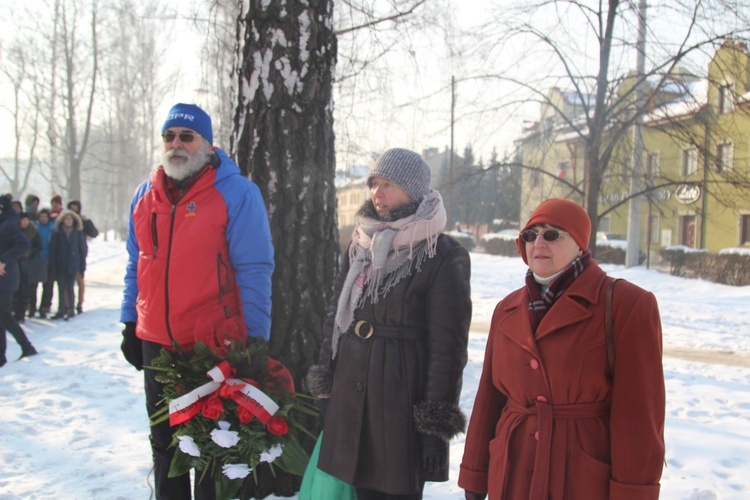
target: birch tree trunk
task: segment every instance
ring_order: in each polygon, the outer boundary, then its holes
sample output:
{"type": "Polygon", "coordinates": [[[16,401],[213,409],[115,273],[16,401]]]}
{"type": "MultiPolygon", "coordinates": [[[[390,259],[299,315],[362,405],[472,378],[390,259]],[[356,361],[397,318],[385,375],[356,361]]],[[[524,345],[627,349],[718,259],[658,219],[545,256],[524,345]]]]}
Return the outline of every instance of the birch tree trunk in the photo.
{"type": "MultiPolygon", "coordinates": [[[[272,356],[286,365],[294,376],[297,390],[302,392],[301,382],[310,366],[316,362],[322,338],[322,329],[337,267],[336,199],[334,182],[335,164],[332,107],[332,86],[336,55],[336,39],[332,27],[332,0],[272,2],[253,0],[240,3],[244,9],[238,18],[237,99],[232,146],[240,167],[261,189],[268,209],[275,252],[276,267],[273,277],[273,299],[270,350],[272,356]]],[[[274,478],[266,471],[259,469],[259,486],[249,479],[243,489],[243,498],[264,498],[267,494],[290,495],[299,488],[299,478],[281,476],[274,478]]]]}

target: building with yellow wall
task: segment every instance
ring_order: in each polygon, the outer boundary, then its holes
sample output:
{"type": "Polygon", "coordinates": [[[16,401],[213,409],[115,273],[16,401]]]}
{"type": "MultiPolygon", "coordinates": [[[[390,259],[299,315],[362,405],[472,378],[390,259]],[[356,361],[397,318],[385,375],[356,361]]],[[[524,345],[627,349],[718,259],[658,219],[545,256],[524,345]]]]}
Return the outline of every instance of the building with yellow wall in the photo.
{"type": "MultiPolygon", "coordinates": [[[[717,252],[725,248],[750,247],[750,62],[747,45],[727,40],[717,51],[709,65],[706,78],[697,78],[677,71],[648,90],[651,107],[641,128],[644,146],[640,184],[644,189],[639,198],[641,205],[640,247],[645,251],[680,245],[717,252]]],[[[525,131],[518,141],[523,164],[521,220],[526,220],[536,205],[549,197],[569,198],[583,204],[585,139],[586,130],[581,121],[578,106],[584,104],[572,94],[553,89],[548,95],[548,104],[541,107],[540,121],[525,131]]],[[[628,201],[631,196],[631,177],[633,173],[633,135],[626,134],[616,144],[602,186],[599,199],[599,231],[626,235],[628,231],[628,201]]]]}

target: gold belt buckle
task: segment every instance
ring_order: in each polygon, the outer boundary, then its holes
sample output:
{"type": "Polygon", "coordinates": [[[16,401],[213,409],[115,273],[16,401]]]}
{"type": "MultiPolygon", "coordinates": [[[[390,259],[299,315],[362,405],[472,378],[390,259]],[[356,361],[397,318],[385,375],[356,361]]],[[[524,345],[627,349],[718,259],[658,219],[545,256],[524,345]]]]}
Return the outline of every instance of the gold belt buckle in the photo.
{"type": "Polygon", "coordinates": [[[374,334],[374,329],[373,325],[364,320],[361,320],[356,323],[354,330],[354,333],[359,337],[364,340],[368,339],[374,334]],[[369,326],[369,330],[364,336],[361,332],[361,328],[365,325],[369,326]]]}

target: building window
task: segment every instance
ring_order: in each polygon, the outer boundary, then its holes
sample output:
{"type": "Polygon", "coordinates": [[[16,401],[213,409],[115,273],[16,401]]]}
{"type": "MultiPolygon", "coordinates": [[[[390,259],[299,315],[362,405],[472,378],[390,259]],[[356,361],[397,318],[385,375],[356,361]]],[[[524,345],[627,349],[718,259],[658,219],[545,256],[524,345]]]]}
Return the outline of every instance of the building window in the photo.
{"type": "Polygon", "coordinates": [[[682,175],[686,177],[697,172],[698,157],[696,149],[692,148],[687,148],[682,151],[682,175]]]}
{"type": "Polygon", "coordinates": [[[647,177],[652,179],[656,178],[660,176],[660,151],[656,151],[649,154],[647,160],[647,166],[646,171],[647,177]]]}
{"type": "Polygon", "coordinates": [[[695,248],[696,226],[695,216],[682,216],[681,219],[681,244],[689,248],[695,248]]]}
{"type": "Polygon", "coordinates": [[[721,173],[731,171],[733,167],[733,144],[729,142],[717,145],[716,154],[716,172],[721,173]]]}
{"type": "Polygon", "coordinates": [[[741,215],[740,226],[740,246],[750,246],[750,215],[741,215]]]}
{"type": "Polygon", "coordinates": [[[530,187],[532,188],[536,188],[539,186],[541,179],[541,172],[537,169],[536,168],[531,171],[530,176],[530,187]]]}
{"type": "Polygon", "coordinates": [[[649,234],[649,241],[653,243],[659,241],[660,229],[660,219],[659,215],[652,215],[649,220],[649,228],[648,226],[649,234]]]}
{"type": "Polygon", "coordinates": [[[623,182],[627,182],[629,179],[632,172],[631,163],[630,158],[623,158],[620,162],[620,168],[621,172],[620,172],[623,182]]]}
{"type": "Polygon", "coordinates": [[[598,231],[601,232],[606,233],[611,232],[611,217],[607,216],[600,219],[598,226],[598,231]]]}
{"type": "Polygon", "coordinates": [[[723,114],[728,113],[734,111],[734,89],[732,84],[725,84],[719,88],[718,103],[718,110],[719,114],[723,114]]]}

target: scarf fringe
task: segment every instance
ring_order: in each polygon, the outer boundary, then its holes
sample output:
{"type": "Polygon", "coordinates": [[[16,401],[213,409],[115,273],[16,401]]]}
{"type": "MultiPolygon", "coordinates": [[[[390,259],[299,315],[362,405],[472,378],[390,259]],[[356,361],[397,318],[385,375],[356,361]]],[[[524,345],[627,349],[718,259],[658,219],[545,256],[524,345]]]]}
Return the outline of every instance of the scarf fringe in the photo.
{"type": "Polygon", "coordinates": [[[382,221],[367,217],[361,217],[353,233],[349,253],[350,269],[343,285],[339,298],[332,340],[332,358],[336,357],[340,336],[346,333],[354,320],[354,311],[362,307],[368,298],[374,304],[384,297],[403,279],[411,275],[414,268],[418,274],[424,261],[435,256],[438,238],[447,223],[447,217],[441,195],[433,189],[422,201],[414,214],[395,221],[382,221]]]}

